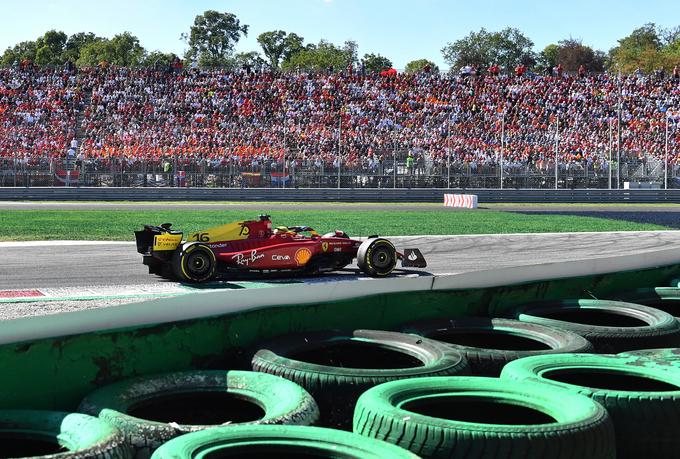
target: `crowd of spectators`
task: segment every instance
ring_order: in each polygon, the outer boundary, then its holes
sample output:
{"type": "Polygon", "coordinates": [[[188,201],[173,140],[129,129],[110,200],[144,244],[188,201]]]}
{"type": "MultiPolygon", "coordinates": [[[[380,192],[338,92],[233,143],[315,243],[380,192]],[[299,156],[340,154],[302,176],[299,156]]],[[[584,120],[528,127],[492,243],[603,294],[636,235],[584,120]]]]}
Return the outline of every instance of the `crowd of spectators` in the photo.
{"type": "Polygon", "coordinates": [[[619,150],[623,160],[664,159],[666,118],[670,121],[669,162],[680,164],[679,132],[680,82],[676,74],[658,75],[565,74],[535,75],[523,69],[507,75],[494,66],[486,72],[465,72],[457,75],[426,72],[385,76],[348,71],[332,74],[280,73],[245,71],[159,70],[116,68],[48,70],[29,68],[0,69],[0,159],[18,158],[26,164],[43,165],[51,159],[64,157],[78,132],[77,163],[104,170],[115,164],[130,168],[143,163],[160,167],[169,162],[180,168],[211,170],[230,167],[257,172],[262,166],[334,170],[337,166],[379,172],[395,150],[414,154],[415,171],[442,171],[448,163],[465,166],[474,171],[497,166],[502,160],[506,169],[554,170],[556,147],[560,168],[581,167],[606,171],[610,152],[619,150]]]}

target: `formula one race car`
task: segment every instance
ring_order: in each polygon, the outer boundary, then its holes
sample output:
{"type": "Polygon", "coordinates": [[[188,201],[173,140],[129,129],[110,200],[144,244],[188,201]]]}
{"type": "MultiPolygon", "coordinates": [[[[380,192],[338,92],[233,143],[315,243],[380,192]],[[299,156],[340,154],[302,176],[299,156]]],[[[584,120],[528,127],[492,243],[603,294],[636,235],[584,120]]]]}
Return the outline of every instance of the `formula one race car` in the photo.
{"type": "Polygon", "coordinates": [[[426,262],[419,249],[405,249],[403,253],[398,252],[389,240],[373,236],[364,241],[350,239],[342,230],[322,235],[308,226],[272,227],[269,215],[261,215],[258,220],[235,222],[189,234],[185,241],[182,231],[172,231],[169,222],[158,226],[144,225],[144,229],[135,233],[138,252],[143,255],[143,263],[148,266],[150,273],[193,283],[205,282],[216,278],[218,274],[287,272],[305,274],[314,274],[342,269],[356,258],[358,267],[366,274],[372,277],[386,277],[393,271],[399,258],[403,267],[426,268],[426,262]]]}

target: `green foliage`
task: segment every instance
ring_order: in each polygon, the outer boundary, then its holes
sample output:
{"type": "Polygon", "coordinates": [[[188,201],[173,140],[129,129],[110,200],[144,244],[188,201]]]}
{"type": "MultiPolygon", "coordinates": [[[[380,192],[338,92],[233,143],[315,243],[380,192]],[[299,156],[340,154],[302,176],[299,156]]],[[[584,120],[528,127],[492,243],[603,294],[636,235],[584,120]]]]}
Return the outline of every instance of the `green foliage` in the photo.
{"type": "Polygon", "coordinates": [[[58,32],[55,30],[50,30],[41,37],[36,40],[36,53],[34,63],[40,66],[57,65],[65,63],[64,62],[62,54],[63,54],[67,40],[67,35],[63,32],[58,32]]]}
{"type": "Polygon", "coordinates": [[[587,71],[591,71],[600,72],[604,70],[605,58],[603,53],[594,51],[590,46],[583,45],[581,41],[570,38],[559,42],[556,62],[561,65],[565,71],[576,72],[582,64],[587,71]]]}
{"type": "Polygon", "coordinates": [[[310,44],[300,51],[293,55],[287,60],[283,62],[282,68],[285,70],[294,70],[298,69],[306,71],[325,71],[331,68],[335,71],[340,71],[345,69],[351,58],[348,54],[348,50],[338,47],[331,43],[321,39],[318,45],[310,44]]]}
{"type": "Polygon", "coordinates": [[[220,13],[214,10],[209,10],[196,17],[188,35],[183,33],[182,37],[187,41],[189,48],[185,56],[189,61],[197,60],[200,67],[212,67],[228,65],[228,60],[231,56],[241,36],[247,36],[249,26],[241,23],[233,13],[220,13]]]}
{"type": "Polygon", "coordinates": [[[153,52],[146,54],[140,63],[142,67],[153,68],[166,68],[172,64],[177,57],[174,53],[164,53],[160,51],[153,51],[153,52]]]}
{"type": "Polygon", "coordinates": [[[433,62],[426,59],[418,59],[410,62],[406,64],[405,71],[407,73],[416,73],[421,71],[427,67],[429,67],[432,72],[438,72],[439,70],[438,66],[433,62]]]}
{"type": "Polygon", "coordinates": [[[366,72],[372,73],[376,73],[392,68],[392,61],[386,57],[379,54],[369,53],[371,54],[365,54],[362,60],[363,65],[366,72]]]}
{"type": "Polygon", "coordinates": [[[659,29],[653,22],[636,29],[628,36],[618,40],[619,45],[609,51],[611,62],[610,67],[626,73],[639,69],[645,72],[651,72],[656,69],[663,67],[668,69],[680,64],[680,27],[665,29],[659,29]]]}
{"type": "Polygon", "coordinates": [[[80,57],[76,63],[80,66],[95,66],[102,62],[106,62],[113,65],[120,66],[134,66],[141,65],[144,59],[146,53],[143,47],[139,44],[139,39],[128,32],[116,35],[111,40],[105,39],[92,42],[84,46],[81,50],[80,57]]]}
{"type": "Polygon", "coordinates": [[[254,51],[250,51],[248,52],[236,53],[232,59],[234,68],[239,68],[249,67],[253,68],[260,68],[268,64],[266,60],[262,58],[258,52],[254,51]]]}
{"type": "Polygon", "coordinates": [[[273,70],[278,69],[281,62],[289,60],[291,56],[303,49],[303,38],[294,33],[287,34],[286,31],[278,30],[261,33],[258,37],[257,40],[263,50],[265,57],[269,60],[269,64],[273,70]]]}
{"type": "Polygon", "coordinates": [[[537,60],[536,66],[538,70],[546,71],[550,70],[557,65],[557,61],[560,48],[557,44],[549,44],[538,55],[537,60]]]}
{"type": "Polygon", "coordinates": [[[34,41],[23,41],[11,48],[7,48],[3,54],[2,58],[0,59],[0,63],[5,66],[17,64],[24,60],[29,60],[34,61],[37,49],[36,42],[34,41]]]}
{"type": "Polygon", "coordinates": [[[467,36],[461,39],[447,44],[441,51],[446,62],[455,70],[466,65],[474,65],[486,68],[495,63],[509,71],[513,70],[516,65],[521,63],[529,67],[533,66],[535,62],[535,55],[533,51],[533,42],[516,28],[506,28],[498,32],[488,32],[483,28],[478,32],[472,32],[467,36]]]}
{"type": "Polygon", "coordinates": [[[103,40],[101,37],[97,37],[95,34],[91,33],[80,32],[70,36],[66,42],[62,56],[63,61],[66,62],[70,61],[74,63],[78,61],[82,48],[92,43],[103,40]]]}

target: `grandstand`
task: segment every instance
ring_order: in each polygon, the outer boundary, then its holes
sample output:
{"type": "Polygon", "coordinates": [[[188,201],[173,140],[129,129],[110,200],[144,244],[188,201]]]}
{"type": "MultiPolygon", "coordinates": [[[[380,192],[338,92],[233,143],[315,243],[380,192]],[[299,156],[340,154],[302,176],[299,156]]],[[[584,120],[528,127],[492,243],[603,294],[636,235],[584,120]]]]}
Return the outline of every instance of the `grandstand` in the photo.
{"type": "Polygon", "coordinates": [[[677,128],[680,88],[677,77],[599,74],[587,75],[459,75],[430,72],[390,75],[350,72],[321,74],[179,69],[157,70],[122,68],[44,69],[27,66],[0,70],[0,186],[65,184],[120,186],[186,185],[193,186],[334,186],[375,187],[409,186],[496,187],[502,182],[511,187],[594,187],[620,186],[624,180],[663,183],[667,165],[671,187],[680,172],[680,133],[677,128]]]}

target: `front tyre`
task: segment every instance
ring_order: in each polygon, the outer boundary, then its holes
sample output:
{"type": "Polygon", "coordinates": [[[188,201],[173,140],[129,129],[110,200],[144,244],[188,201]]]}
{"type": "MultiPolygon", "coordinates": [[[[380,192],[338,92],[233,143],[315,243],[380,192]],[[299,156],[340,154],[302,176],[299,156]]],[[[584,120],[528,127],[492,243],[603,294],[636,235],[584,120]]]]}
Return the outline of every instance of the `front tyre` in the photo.
{"type": "Polygon", "coordinates": [[[373,238],[365,241],[361,244],[357,252],[357,266],[367,275],[373,277],[386,277],[393,271],[397,263],[397,256],[395,247],[389,240],[381,238],[373,238]]]}
{"type": "Polygon", "coordinates": [[[214,253],[207,245],[196,242],[184,243],[174,254],[172,262],[174,273],[180,281],[198,283],[208,281],[214,277],[216,269],[216,259],[214,253]]]}

